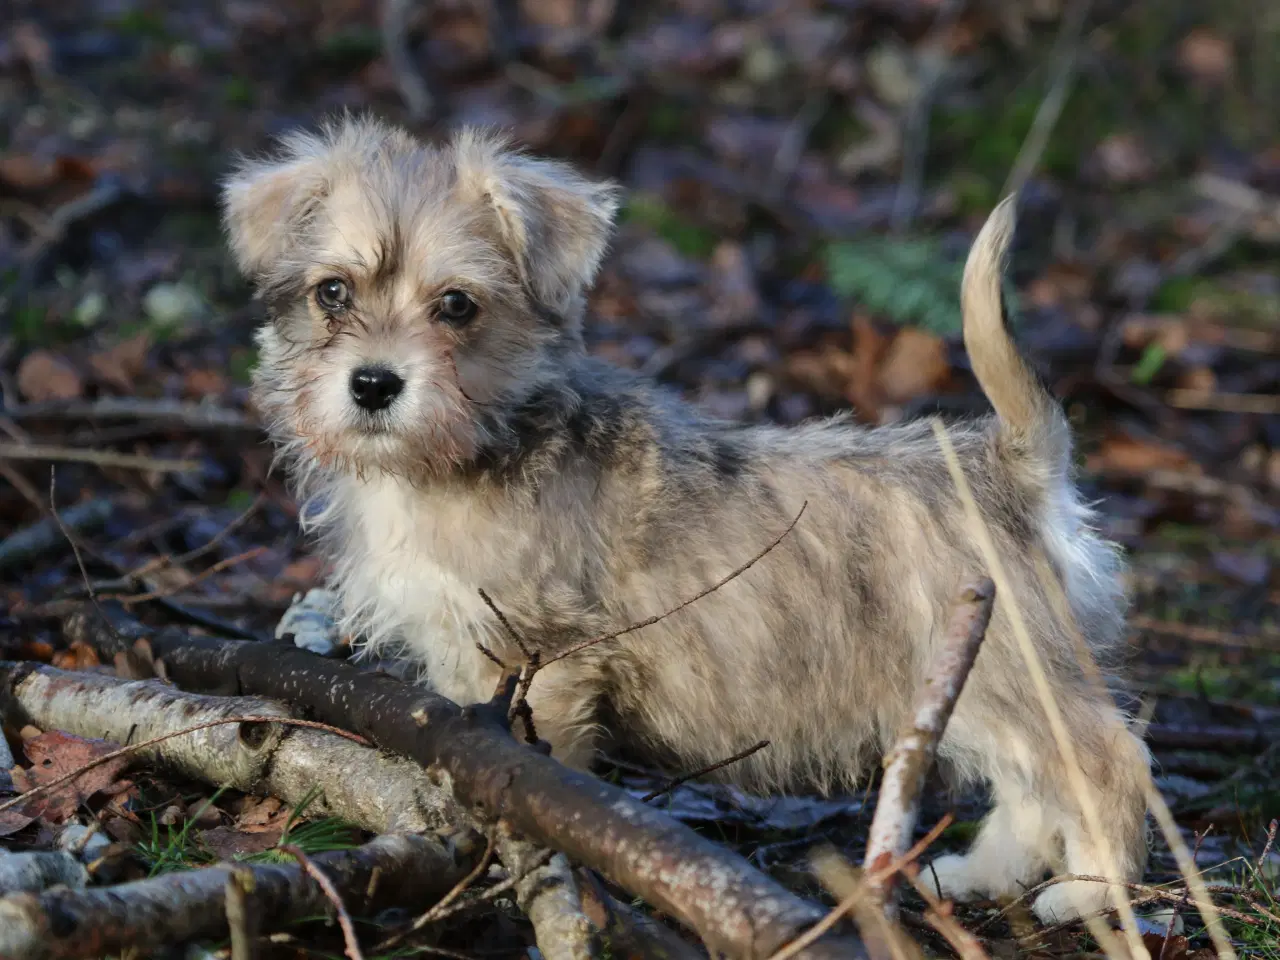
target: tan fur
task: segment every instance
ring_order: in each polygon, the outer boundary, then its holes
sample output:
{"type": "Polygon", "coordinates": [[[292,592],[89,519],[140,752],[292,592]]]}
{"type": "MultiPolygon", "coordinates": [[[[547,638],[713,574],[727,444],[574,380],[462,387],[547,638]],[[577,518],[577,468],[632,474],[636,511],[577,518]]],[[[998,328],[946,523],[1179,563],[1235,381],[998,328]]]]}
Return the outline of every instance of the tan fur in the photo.
{"type": "MultiPolygon", "coordinates": [[[[539,731],[567,763],[588,765],[603,727],[687,768],[708,764],[765,737],[772,745],[723,773],[752,789],[851,787],[893,738],[936,647],[956,588],[982,568],[944,462],[927,423],[865,431],[840,418],[790,429],[713,422],[652,385],[586,356],[580,337],[583,296],[604,253],[617,194],[560,164],[512,153],[500,141],[469,132],[442,146],[427,146],[369,120],[348,121],[285,141],[279,157],[245,164],[228,180],[224,204],[232,248],[273,314],[261,333],[256,395],[331,558],[349,627],[374,647],[394,646],[417,662],[434,688],[463,704],[489,698],[499,671],[476,648],[480,642],[511,663],[520,656],[477,593],[488,591],[527,640],[547,652],[657,614],[701,590],[759,550],[809,504],[795,530],[744,575],[660,623],[569,657],[537,675],[530,696],[539,731]],[[387,410],[366,414],[347,395],[351,370],[374,361],[396,371],[406,388],[387,410]],[[481,306],[475,321],[457,329],[438,320],[438,300],[447,289],[468,291],[481,306]],[[315,284],[337,275],[353,290],[352,310],[327,318],[314,299],[315,284]]],[[[952,428],[953,441],[1006,563],[1090,782],[1099,789],[1108,844],[1130,879],[1145,863],[1143,780],[1150,759],[1113,702],[1093,689],[1041,572],[1060,578],[1077,629],[1103,663],[1119,650],[1124,624],[1117,551],[1098,537],[1069,477],[1069,430],[1013,345],[1001,320],[1000,265],[1012,231],[1013,207],[1006,202],[979,235],[967,266],[963,293],[966,345],[998,416],[952,428]]],[[[939,750],[954,781],[988,783],[996,806],[970,853],[934,862],[944,893],[961,897],[1016,894],[1052,867],[1096,874],[1104,860],[1086,836],[1040,706],[1028,688],[1004,607],[998,604],[986,642],[939,750]]],[[[1035,906],[1045,919],[1076,912],[1054,887],[1035,906]]]]}

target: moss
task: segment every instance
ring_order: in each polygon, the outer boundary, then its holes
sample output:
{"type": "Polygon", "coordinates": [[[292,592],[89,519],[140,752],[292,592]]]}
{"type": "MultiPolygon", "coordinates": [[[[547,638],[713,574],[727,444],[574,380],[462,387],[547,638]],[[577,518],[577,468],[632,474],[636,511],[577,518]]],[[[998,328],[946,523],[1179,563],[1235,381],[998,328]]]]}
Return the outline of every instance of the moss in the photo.
{"type": "Polygon", "coordinates": [[[662,200],[651,195],[635,194],[629,198],[619,218],[623,222],[641,223],[648,226],[673,245],[683,255],[703,260],[710,255],[717,241],[715,233],[710,230],[682,217],[674,211],[662,200]]]}
{"type": "Polygon", "coordinates": [[[251,81],[247,77],[235,76],[225,81],[222,92],[224,102],[229,106],[250,107],[256,102],[256,95],[251,81]]]}

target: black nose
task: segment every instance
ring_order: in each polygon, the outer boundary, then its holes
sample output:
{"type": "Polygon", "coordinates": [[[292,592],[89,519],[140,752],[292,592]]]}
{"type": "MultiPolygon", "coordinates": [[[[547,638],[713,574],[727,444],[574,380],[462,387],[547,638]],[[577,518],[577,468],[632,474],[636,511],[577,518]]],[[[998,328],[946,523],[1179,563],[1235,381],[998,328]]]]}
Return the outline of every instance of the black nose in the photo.
{"type": "Polygon", "coordinates": [[[365,410],[376,411],[387,408],[401,392],[404,386],[403,379],[388,369],[381,367],[361,367],[354,371],[350,380],[350,391],[356,403],[365,410]]]}

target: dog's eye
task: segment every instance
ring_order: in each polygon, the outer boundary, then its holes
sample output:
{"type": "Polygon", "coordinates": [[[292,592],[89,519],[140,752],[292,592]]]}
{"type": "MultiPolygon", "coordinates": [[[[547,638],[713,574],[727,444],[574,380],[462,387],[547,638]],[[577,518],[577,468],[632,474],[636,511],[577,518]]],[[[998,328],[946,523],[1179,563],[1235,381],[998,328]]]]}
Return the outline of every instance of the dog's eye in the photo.
{"type": "Polygon", "coordinates": [[[472,320],[478,311],[478,306],[474,300],[464,292],[456,290],[451,290],[444,293],[439,302],[439,315],[442,320],[452,325],[461,326],[472,320]]]}
{"type": "Polygon", "coordinates": [[[316,299],[321,308],[331,313],[340,312],[348,308],[350,304],[350,295],[348,287],[345,281],[335,278],[331,278],[320,282],[316,288],[316,299]]]}

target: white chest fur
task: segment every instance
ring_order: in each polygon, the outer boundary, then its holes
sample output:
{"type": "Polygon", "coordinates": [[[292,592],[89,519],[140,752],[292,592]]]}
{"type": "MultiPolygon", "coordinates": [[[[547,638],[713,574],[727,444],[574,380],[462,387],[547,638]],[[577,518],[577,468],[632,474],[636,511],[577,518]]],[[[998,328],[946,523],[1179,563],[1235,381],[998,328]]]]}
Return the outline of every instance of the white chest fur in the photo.
{"type": "Polygon", "coordinates": [[[370,647],[390,654],[399,650],[424,667],[430,685],[446,696],[463,703],[487,700],[493,692],[497,668],[477,650],[477,641],[490,646],[499,626],[478,594],[480,586],[502,572],[485,545],[493,539],[484,535],[489,524],[474,515],[473,504],[403,484],[391,478],[363,481],[351,480],[336,492],[341,533],[335,546],[337,584],[349,628],[366,634],[370,647]]]}

